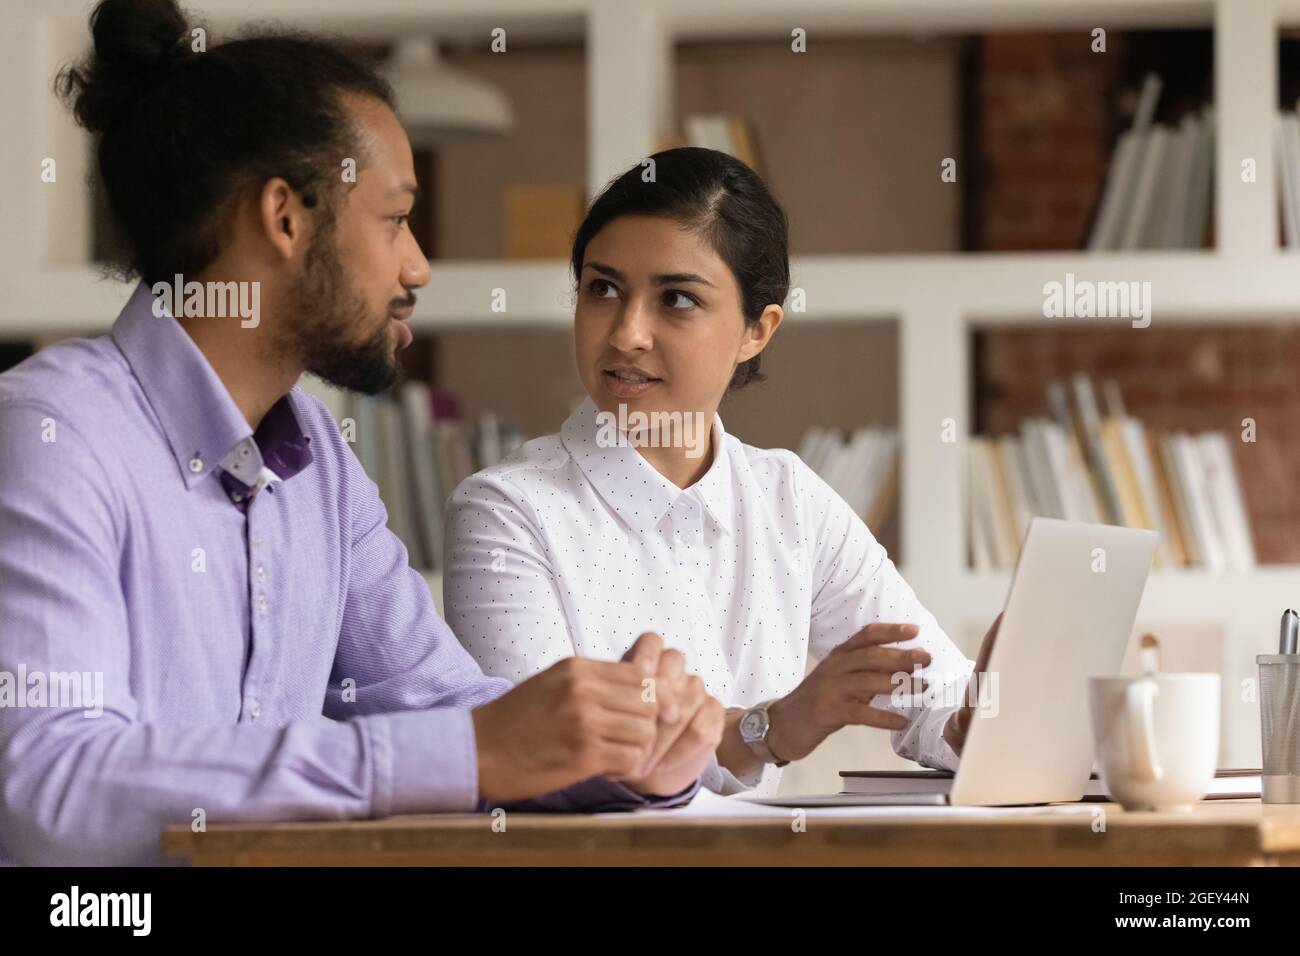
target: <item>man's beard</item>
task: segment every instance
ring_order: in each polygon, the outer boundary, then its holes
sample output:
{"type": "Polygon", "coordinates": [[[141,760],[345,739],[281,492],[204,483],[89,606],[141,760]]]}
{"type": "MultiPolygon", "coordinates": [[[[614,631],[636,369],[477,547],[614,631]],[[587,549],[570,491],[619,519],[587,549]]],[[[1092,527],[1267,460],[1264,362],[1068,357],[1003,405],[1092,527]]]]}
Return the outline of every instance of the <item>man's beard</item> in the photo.
{"type": "Polygon", "coordinates": [[[314,237],[306,254],[302,273],[291,291],[291,308],[297,311],[296,321],[288,323],[294,337],[289,347],[296,354],[307,371],[338,387],[371,395],[388,390],[399,381],[400,368],[390,341],[387,321],[366,340],[358,344],[351,339],[357,328],[365,325],[370,319],[363,299],[347,284],[331,226],[327,226],[314,237]]]}

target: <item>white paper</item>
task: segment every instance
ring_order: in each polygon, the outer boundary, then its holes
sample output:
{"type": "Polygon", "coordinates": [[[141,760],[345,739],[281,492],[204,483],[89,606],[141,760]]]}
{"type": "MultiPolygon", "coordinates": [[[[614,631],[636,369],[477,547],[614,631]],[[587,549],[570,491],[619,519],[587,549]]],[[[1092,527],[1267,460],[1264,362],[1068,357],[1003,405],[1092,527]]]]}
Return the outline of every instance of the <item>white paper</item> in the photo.
{"type": "MultiPolygon", "coordinates": [[[[783,807],[755,803],[744,795],[723,796],[702,788],[687,806],[670,809],[647,809],[635,811],[637,817],[710,818],[767,817],[777,819],[790,819],[793,813],[801,812],[808,817],[853,818],[925,817],[934,819],[980,817],[993,818],[1036,815],[1092,814],[1092,805],[1066,804],[1019,807],[887,806],[783,807]]],[[[597,814],[597,816],[626,817],[624,813],[597,814]]]]}

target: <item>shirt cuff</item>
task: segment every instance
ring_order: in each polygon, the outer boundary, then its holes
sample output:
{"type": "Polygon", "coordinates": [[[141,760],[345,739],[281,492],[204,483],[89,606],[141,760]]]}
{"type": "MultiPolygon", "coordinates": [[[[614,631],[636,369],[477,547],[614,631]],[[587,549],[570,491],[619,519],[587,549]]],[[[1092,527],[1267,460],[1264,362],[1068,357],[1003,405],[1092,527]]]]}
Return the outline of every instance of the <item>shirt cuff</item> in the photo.
{"type": "Polygon", "coordinates": [[[610,809],[671,808],[685,805],[692,800],[701,787],[701,782],[697,778],[688,787],[676,794],[665,796],[641,794],[620,783],[606,781],[612,789],[610,793],[611,803],[618,804],[610,809]]]}
{"type": "Polygon", "coordinates": [[[747,774],[739,776],[719,764],[715,753],[701,775],[701,784],[703,788],[725,796],[749,791],[758,786],[764,776],[765,764],[761,764],[754,770],[747,774]]]}
{"type": "Polygon", "coordinates": [[[943,735],[943,731],[951,715],[960,709],[960,705],[933,709],[927,715],[927,722],[921,733],[920,763],[931,768],[955,772],[960,762],[960,757],[952,748],[943,735]]]}
{"type": "MultiPolygon", "coordinates": [[[[533,798],[505,804],[505,809],[520,812],[551,812],[574,813],[616,812],[643,809],[677,807],[690,802],[700,787],[700,780],[696,781],[679,793],[667,796],[643,795],[620,783],[598,776],[576,783],[567,788],[533,798]]],[[[488,801],[479,800],[477,810],[484,812],[496,806],[488,801]]]]}
{"type": "Polygon", "coordinates": [[[478,801],[477,754],[471,711],[465,709],[440,708],[371,715],[359,719],[368,733],[373,763],[374,783],[372,815],[378,817],[400,814],[443,812],[473,812],[478,801]]]}

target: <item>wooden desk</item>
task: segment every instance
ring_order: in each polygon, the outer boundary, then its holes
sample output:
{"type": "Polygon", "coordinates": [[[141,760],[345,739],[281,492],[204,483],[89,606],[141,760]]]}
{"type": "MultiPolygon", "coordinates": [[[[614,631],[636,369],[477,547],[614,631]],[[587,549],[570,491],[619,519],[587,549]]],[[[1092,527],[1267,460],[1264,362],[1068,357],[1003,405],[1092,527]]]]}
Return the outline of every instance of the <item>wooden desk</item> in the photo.
{"type": "Polygon", "coordinates": [[[509,814],[505,832],[495,832],[487,815],[404,816],[372,821],[210,825],[206,833],[194,833],[186,826],[167,828],[162,837],[163,852],[198,865],[796,865],[800,866],[1085,865],[1300,865],[1300,806],[1263,805],[1257,800],[1204,802],[1188,813],[1127,813],[1114,803],[1087,804],[1105,810],[1105,832],[1094,832],[1094,814],[1006,817],[998,819],[892,817],[848,818],[807,816],[805,832],[795,832],[789,819],[761,817],[716,818],[621,815],[609,817],[509,814]]]}

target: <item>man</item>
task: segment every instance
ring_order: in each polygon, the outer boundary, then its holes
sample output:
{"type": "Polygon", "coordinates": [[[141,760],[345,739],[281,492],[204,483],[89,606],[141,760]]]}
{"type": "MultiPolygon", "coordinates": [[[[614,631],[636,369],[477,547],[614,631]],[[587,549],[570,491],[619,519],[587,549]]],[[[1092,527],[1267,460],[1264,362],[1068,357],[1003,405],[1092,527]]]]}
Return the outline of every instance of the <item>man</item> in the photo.
{"type": "Polygon", "coordinates": [[[517,687],[484,676],[434,611],[427,587],[388,528],[383,504],[323,405],[294,386],[304,370],[369,394],[393,385],[416,290],[430,280],[427,262],[405,224],[415,191],[412,157],[385,84],[367,68],[318,40],[278,33],[193,50],[189,25],[171,0],[103,0],[92,15],[95,52],[60,81],[80,123],[98,136],[98,158],[107,196],[140,284],[107,336],[52,345],[0,378],[0,860],[48,864],[157,863],[162,826],[233,820],[346,818],[489,808],[592,810],[678,804],[690,798],[722,732],[722,709],[655,635],[643,635],[620,663],[567,660],[517,687]],[[217,295],[176,300],[161,289],[192,282],[217,295]]]}

